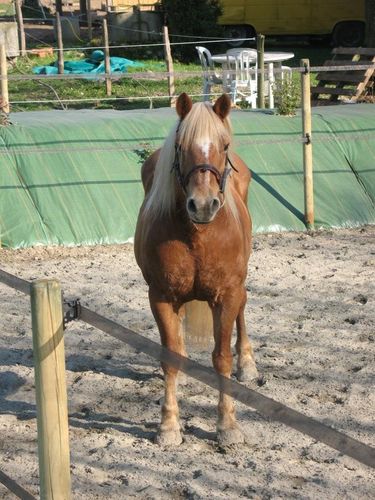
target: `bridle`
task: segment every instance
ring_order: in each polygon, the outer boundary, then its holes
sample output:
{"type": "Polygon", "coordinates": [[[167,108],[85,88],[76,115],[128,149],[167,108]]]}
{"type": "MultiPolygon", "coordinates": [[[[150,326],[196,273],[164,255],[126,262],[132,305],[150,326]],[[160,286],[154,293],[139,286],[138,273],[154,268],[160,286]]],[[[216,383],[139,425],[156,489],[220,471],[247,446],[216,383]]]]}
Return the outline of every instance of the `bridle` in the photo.
{"type": "Polygon", "coordinates": [[[206,163],[196,164],[185,176],[181,171],[180,158],[181,146],[176,143],[175,148],[175,155],[171,171],[172,172],[174,171],[179,184],[183,190],[186,195],[186,189],[190,179],[195,173],[200,172],[204,172],[208,171],[214,175],[218,183],[219,187],[219,191],[222,195],[224,193],[227,179],[232,169],[237,172],[238,171],[234,166],[229,157],[228,152],[228,147],[226,148],[226,152],[225,167],[223,173],[220,172],[217,167],[211,164],[206,163]]]}

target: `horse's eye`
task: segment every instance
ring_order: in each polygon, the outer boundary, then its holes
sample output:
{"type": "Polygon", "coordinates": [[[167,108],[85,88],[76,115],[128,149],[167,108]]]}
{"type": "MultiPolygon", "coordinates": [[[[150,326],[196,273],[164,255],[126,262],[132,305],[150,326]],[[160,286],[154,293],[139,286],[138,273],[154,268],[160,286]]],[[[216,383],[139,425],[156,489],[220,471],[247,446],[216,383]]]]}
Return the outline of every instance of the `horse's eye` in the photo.
{"type": "Polygon", "coordinates": [[[224,147],[224,151],[226,152],[228,150],[229,146],[229,144],[226,144],[224,147]]]}

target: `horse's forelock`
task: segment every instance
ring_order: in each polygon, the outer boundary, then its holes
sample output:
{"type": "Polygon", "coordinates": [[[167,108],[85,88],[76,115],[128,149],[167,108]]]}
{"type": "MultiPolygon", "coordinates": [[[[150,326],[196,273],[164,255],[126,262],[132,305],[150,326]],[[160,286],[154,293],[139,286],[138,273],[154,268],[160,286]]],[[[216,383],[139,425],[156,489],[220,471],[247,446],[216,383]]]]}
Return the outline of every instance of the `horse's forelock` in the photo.
{"type": "Polygon", "coordinates": [[[232,133],[230,121],[228,117],[223,120],[215,113],[211,104],[204,102],[194,104],[191,110],[180,124],[179,129],[179,142],[183,149],[189,149],[195,143],[208,139],[218,150],[223,142],[230,143],[232,133]]]}

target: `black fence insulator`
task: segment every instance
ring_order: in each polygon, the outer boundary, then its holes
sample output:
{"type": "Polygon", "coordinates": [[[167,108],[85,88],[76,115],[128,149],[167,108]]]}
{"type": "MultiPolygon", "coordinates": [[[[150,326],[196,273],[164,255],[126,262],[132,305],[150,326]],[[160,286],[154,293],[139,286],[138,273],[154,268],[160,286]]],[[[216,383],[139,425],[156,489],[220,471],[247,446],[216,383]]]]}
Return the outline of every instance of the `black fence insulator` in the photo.
{"type": "Polygon", "coordinates": [[[68,299],[63,298],[63,325],[65,330],[65,328],[67,323],[80,318],[81,314],[81,309],[80,298],[68,299]]]}

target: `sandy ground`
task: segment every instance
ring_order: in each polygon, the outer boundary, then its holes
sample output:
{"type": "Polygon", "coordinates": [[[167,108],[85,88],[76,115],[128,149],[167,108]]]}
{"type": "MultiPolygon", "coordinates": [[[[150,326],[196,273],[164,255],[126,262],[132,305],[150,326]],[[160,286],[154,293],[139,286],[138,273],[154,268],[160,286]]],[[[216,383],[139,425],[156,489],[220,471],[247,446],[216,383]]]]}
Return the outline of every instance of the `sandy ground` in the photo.
{"type": "MultiPolygon", "coordinates": [[[[215,442],[216,392],[189,378],[179,391],[181,417],[185,440],[179,448],[164,450],[153,443],[159,417],[163,383],[157,362],[81,322],[73,322],[65,332],[70,429],[73,499],[235,499],[239,498],[358,499],[374,498],[375,480],[371,469],[285,426],[264,419],[250,408],[237,403],[237,416],[247,440],[246,444],[224,452],[219,450],[215,442]]],[[[259,370],[265,382],[258,391],[374,446],[374,304],[375,226],[352,230],[316,232],[311,235],[294,233],[255,236],[249,269],[246,320],[255,350],[259,370]]],[[[27,280],[47,277],[60,279],[67,296],[80,296],[83,304],[155,340],[158,334],[148,306],[146,286],[136,265],[131,245],[105,247],[39,248],[18,251],[0,250],[1,268],[27,280]]],[[[38,495],[37,444],[29,298],[0,284],[0,469],[34,494],[38,495]]],[[[210,366],[211,355],[207,352],[189,352],[194,359],[210,366]]],[[[0,483],[0,498],[14,498],[0,483]]]]}

